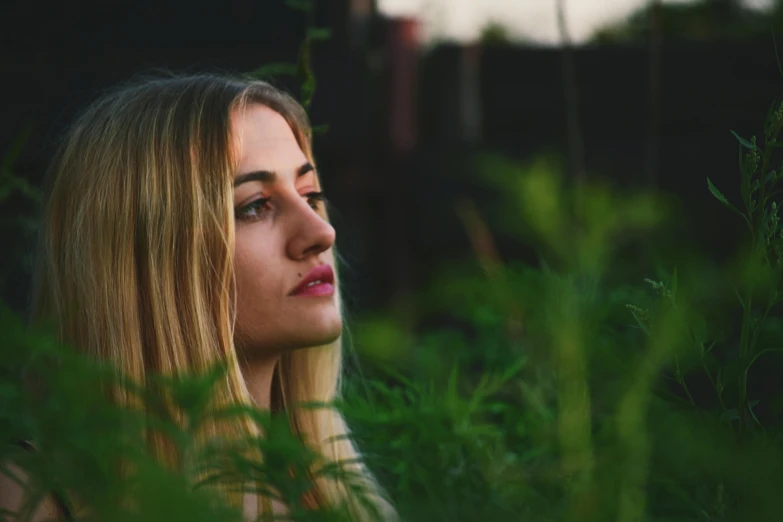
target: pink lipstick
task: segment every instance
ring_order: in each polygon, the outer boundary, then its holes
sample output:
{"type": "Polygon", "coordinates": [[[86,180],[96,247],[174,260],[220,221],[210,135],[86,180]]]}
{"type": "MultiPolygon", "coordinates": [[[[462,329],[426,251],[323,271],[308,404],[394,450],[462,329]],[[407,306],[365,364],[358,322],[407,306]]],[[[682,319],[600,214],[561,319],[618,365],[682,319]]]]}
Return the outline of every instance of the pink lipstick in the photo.
{"type": "Polygon", "coordinates": [[[327,263],[316,267],[308,273],[296,287],[290,292],[289,296],[329,296],[334,294],[334,274],[332,269],[327,263]]]}

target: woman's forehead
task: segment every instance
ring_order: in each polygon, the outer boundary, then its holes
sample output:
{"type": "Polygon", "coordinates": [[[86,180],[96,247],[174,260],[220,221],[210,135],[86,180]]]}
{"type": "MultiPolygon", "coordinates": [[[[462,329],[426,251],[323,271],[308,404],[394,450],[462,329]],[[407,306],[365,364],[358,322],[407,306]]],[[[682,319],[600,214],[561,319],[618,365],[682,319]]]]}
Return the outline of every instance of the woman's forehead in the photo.
{"type": "Polygon", "coordinates": [[[291,139],[295,140],[293,130],[283,116],[276,111],[262,104],[254,103],[233,111],[231,117],[232,129],[236,137],[240,139],[242,144],[247,140],[259,142],[267,140],[274,141],[283,141],[291,139]]]}
{"type": "Polygon", "coordinates": [[[297,168],[307,161],[288,122],[277,112],[272,109],[260,104],[251,104],[240,110],[235,111],[232,115],[232,132],[238,158],[238,171],[254,169],[288,170],[297,168]]]}

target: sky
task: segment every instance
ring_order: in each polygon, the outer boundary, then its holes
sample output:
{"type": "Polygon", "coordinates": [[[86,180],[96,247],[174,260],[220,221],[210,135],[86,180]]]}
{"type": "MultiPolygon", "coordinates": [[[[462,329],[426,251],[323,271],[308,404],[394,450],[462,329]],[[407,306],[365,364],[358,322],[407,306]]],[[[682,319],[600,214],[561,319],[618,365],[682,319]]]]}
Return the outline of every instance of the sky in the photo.
{"type": "MultiPolygon", "coordinates": [[[[505,27],[510,35],[554,45],[560,41],[556,21],[555,0],[377,0],[380,12],[390,16],[415,16],[421,20],[423,36],[426,42],[438,39],[458,40],[464,42],[474,40],[488,23],[495,22],[505,27]]],[[[588,39],[598,28],[615,21],[619,21],[646,4],[650,0],[565,0],[568,27],[573,41],[577,44],[588,39]]],[[[771,0],[745,0],[749,6],[763,8],[771,0]]],[[[691,0],[662,0],[666,3],[687,3],[691,0]]]]}

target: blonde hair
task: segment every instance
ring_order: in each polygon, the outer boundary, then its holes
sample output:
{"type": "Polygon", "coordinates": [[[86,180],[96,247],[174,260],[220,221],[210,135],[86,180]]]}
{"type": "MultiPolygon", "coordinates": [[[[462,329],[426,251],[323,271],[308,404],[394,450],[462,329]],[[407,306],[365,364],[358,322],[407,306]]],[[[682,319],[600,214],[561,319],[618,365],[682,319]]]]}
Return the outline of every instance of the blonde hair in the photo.
{"type": "MultiPolygon", "coordinates": [[[[144,383],[152,374],[176,374],[205,371],[219,361],[229,364],[227,375],[215,391],[214,404],[253,403],[239,369],[233,338],[235,299],[233,262],[234,240],[233,177],[237,159],[232,149],[231,112],[252,103],[262,104],[281,114],[290,125],[304,154],[312,161],[311,130],[306,113],[294,99],[266,82],[218,75],[168,76],[141,80],[106,93],[79,116],[64,138],[47,176],[47,201],[43,218],[33,287],[32,321],[51,320],[61,341],[78,347],[94,358],[109,361],[135,382],[144,383]]],[[[288,414],[292,429],[327,461],[359,461],[344,419],[332,408],[309,409],[292,407],[304,401],[330,402],[339,397],[342,368],[341,339],[327,345],[284,353],[278,365],[272,396],[288,414]]],[[[311,509],[346,504],[356,519],[368,518],[368,512],[349,493],[344,483],[315,477],[311,469],[312,490],[302,501],[311,509]]],[[[205,436],[234,439],[258,432],[249,419],[232,424],[208,425],[205,436]]],[[[390,519],[395,515],[370,473],[359,463],[350,466],[363,477],[378,509],[390,519]]],[[[173,464],[172,448],[159,434],[148,434],[148,443],[153,454],[164,463],[173,464]]],[[[137,396],[118,390],[115,400],[127,406],[139,406],[137,396]]]]}

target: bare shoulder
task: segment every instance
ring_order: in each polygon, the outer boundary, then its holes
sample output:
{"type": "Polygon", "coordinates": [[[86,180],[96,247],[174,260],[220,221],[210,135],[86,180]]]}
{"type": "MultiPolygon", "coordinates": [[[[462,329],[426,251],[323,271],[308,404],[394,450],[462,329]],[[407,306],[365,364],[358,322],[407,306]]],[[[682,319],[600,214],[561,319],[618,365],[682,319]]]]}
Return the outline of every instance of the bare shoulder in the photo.
{"type": "MultiPolygon", "coordinates": [[[[21,484],[4,473],[0,471],[0,514],[4,511],[18,512],[22,505],[24,500],[24,489],[21,484]]],[[[11,522],[37,522],[57,520],[63,520],[59,512],[56,505],[51,496],[47,496],[44,501],[39,504],[32,517],[24,520],[17,517],[5,518],[11,522]]],[[[8,471],[14,474],[15,478],[24,483],[28,480],[27,476],[20,468],[13,466],[8,466],[8,471]]],[[[0,519],[4,519],[1,514],[0,519]]]]}

